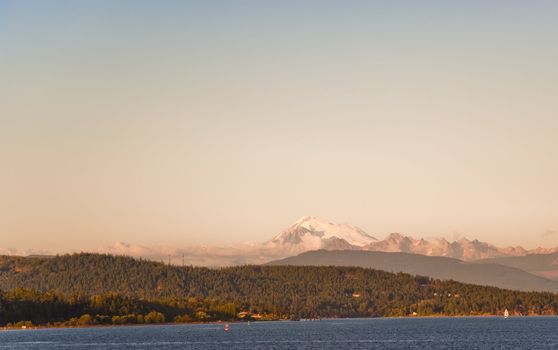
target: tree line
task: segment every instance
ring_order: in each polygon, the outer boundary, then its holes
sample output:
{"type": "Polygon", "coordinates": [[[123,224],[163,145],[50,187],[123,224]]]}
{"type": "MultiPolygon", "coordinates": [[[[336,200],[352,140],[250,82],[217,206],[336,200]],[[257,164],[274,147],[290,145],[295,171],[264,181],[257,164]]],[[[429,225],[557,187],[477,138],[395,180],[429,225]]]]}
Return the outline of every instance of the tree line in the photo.
{"type": "Polygon", "coordinates": [[[377,270],[356,267],[290,266],[257,266],[251,265],[213,269],[189,266],[181,267],[126,257],[97,254],[76,254],[45,258],[0,257],[0,307],[0,325],[29,321],[34,324],[61,323],[68,325],[93,324],[112,324],[233,320],[255,316],[266,319],[344,317],[371,317],[421,315],[476,315],[501,314],[506,307],[513,315],[556,315],[558,311],[558,296],[551,293],[521,292],[449,281],[443,281],[400,273],[396,274],[377,270]]]}
{"type": "Polygon", "coordinates": [[[94,325],[150,324],[170,322],[180,323],[196,321],[200,322],[237,319],[237,307],[232,303],[220,303],[215,300],[190,298],[168,298],[157,300],[147,300],[111,293],[104,295],[89,296],[82,294],[74,294],[66,295],[56,291],[44,292],[38,292],[33,290],[17,288],[11,291],[4,292],[0,291],[0,326],[29,327],[35,325],[81,326],[94,325]]]}

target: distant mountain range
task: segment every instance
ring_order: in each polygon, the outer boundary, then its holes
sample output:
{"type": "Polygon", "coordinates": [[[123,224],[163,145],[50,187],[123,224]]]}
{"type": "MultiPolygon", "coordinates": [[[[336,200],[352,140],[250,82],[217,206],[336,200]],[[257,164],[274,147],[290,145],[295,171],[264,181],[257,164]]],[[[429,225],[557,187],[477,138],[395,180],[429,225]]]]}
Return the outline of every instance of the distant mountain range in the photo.
{"type": "Polygon", "coordinates": [[[498,258],[558,252],[558,248],[527,250],[521,247],[499,248],[488,243],[475,240],[461,239],[457,241],[450,242],[443,238],[431,240],[417,239],[394,232],[384,239],[380,240],[354,225],[334,223],[311,216],[305,216],[295,222],[270,240],[262,243],[242,244],[227,247],[219,246],[197,246],[183,247],[161,246],[143,246],[118,242],[112,245],[97,248],[92,252],[139,257],[167,262],[169,258],[174,265],[182,263],[201,266],[225,266],[249,264],[259,264],[296,255],[308,251],[323,249],[328,250],[357,250],[387,252],[398,252],[436,256],[449,257],[465,261],[471,261],[482,259],[498,258]]]}
{"type": "MultiPolygon", "coordinates": [[[[96,248],[93,252],[140,257],[151,260],[169,262],[176,265],[180,264],[215,267],[252,264],[277,263],[320,265],[350,265],[373,268],[395,272],[404,272],[444,279],[452,279],[463,282],[488,285],[521,290],[558,291],[558,248],[540,248],[529,250],[519,247],[500,248],[488,243],[475,240],[462,239],[450,242],[443,238],[430,240],[414,238],[397,233],[393,233],[381,240],[355,226],[348,224],[338,224],[306,215],[265,243],[241,244],[227,247],[207,246],[174,247],[170,246],[142,246],[118,242],[113,245],[96,248]]],[[[44,251],[34,251],[24,254],[20,251],[0,249],[0,255],[46,255],[44,251]]]]}
{"type": "Polygon", "coordinates": [[[451,280],[480,285],[493,286],[508,289],[526,291],[539,291],[558,292],[558,282],[532,274],[521,269],[500,264],[487,260],[483,260],[476,262],[466,262],[452,258],[395,252],[395,253],[349,250],[319,250],[302,253],[300,255],[270,262],[269,265],[323,266],[352,266],[370,268],[391,272],[400,272],[431,277],[444,280],[451,280]]]}
{"type": "Polygon", "coordinates": [[[273,238],[266,246],[286,251],[298,253],[319,249],[331,250],[338,249],[347,249],[386,252],[400,252],[436,256],[450,257],[466,261],[517,256],[524,256],[528,254],[546,254],[558,252],[558,247],[549,249],[539,248],[532,250],[527,250],[521,247],[512,247],[500,248],[485,242],[463,238],[457,241],[450,242],[443,238],[430,241],[423,239],[417,239],[397,233],[393,233],[383,240],[378,240],[358,227],[346,224],[337,224],[329,222],[311,216],[307,216],[300,219],[283,232],[273,238]]]}
{"type": "Polygon", "coordinates": [[[266,245],[275,249],[300,254],[269,262],[273,265],[326,265],[367,267],[392,272],[402,272],[447,280],[452,279],[461,282],[527,291],[535,290],[540,291],[558,292],[558,248],[527,250],[521,247],[512,247],[500,248],[485,242],[474,240],[462,239],[452,242],[442,239],[431,240],[417,239],[396,233],[391,234],[383,240],[379,240],[357,227],[346,224],[336,224],[308,216],[302,218],[271,240],[266,245]]]}

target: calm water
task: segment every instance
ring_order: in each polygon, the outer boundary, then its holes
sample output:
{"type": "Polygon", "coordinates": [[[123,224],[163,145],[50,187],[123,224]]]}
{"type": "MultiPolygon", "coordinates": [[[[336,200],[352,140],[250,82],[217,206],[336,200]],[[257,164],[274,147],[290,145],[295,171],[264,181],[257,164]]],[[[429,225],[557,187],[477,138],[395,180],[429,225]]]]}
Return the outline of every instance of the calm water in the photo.
{"type": "Polygon", "coordinates": [[[205,325],[149,326],[70,329],[55,329],[0,331],[0,349],[205,349],[391,349],[558,349],[558,317],[514,317],[506,320],[495,318],[420,318],[398,319],[357,319],[327,320],[311,322],[263,322],[248,324],[231,324],[229,333],[224,332],[224,325],[209,324],[205,325]]]}

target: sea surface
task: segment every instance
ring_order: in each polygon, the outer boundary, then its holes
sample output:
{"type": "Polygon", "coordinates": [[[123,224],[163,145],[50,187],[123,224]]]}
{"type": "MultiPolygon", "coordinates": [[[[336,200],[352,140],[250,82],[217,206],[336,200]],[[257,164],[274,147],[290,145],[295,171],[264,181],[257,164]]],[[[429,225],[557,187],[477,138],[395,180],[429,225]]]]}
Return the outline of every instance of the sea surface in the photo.
{"type": "Polygon", "coordinates": [[[463,318],[408,318],[338,319],[332,320],[237,323],[229,323],[229,332],[225,332],[225,324],[202,324],[180,325],[100,327],[89,328],[17,330],[0,331],[0,349],[201,349],[205,350],[220,349],[384,349],[558,349],[558,317],[513,317],[506,319],[499,317],[467,317],[463,318]]]}

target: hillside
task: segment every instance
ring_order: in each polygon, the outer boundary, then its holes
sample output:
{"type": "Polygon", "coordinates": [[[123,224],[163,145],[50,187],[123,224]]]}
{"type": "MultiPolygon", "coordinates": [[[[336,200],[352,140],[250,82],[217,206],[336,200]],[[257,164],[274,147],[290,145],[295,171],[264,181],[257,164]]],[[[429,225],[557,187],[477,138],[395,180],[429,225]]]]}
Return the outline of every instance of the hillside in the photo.
{"type": "Polygon", "coordinates": [[[328,266],[356,266],[370,268],[392,272],[401,272],[446,280],[455,280],[461,282],[482,285],[488,285],[502,288],[526,291],[541,291],[558,292],[558,282],[549,280],[529,273],[516,268],[488,262],[481,264],[464,262],[454,258],[428,256],[416,254],[376,252],[347,250],[330,251],[320,250],[303,253],[297,256],[271,262],[268,265],[328,266]]]}
{"type": "Polygon", "coordinates": [[[337,317],[404,316],[415,312],[420,315],[464,315],[499,314],[506,308],[517,314],[556,314],[558,310],[558,295],[549,293],[528,293],[440,280],[406,274],[398,274],[358,267],[308,266],[247,266],[213,269],[194,267],[179,267],[115,256],[90,254],[77,254],[46,258],[30,258],[0,257],[0,290],[0,303],[7,310],[22,317],[37,314],[41,309],[45,319],[60,307],[70,316],[83,311],[94,312],[110,312],[117,315],[153,310],[165,313],[186,312],[192,320],[200,310],[216,319],[226,310],[227,317],[236,317],[235,311],[249,310],[268,315],[273,319],[288,317],[337,317]],[[19,292],[22,288],[33,289],[37,292],[19,292]],[[145,301],[150,301],[147,308],[145,301]]]}

